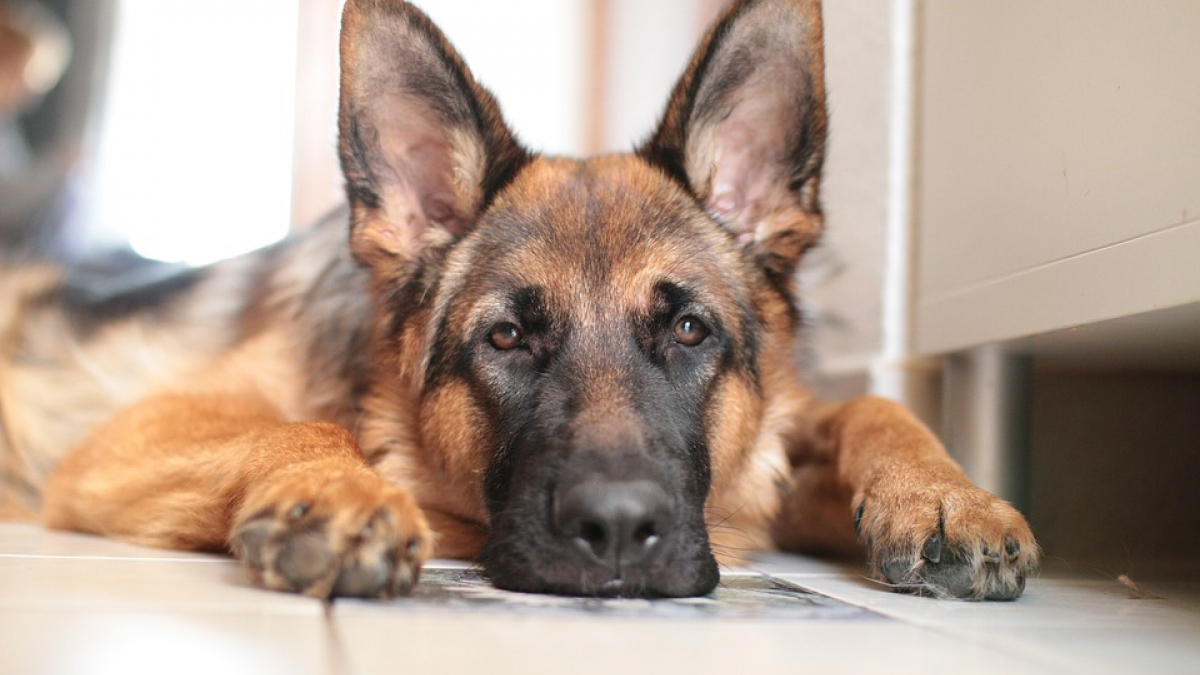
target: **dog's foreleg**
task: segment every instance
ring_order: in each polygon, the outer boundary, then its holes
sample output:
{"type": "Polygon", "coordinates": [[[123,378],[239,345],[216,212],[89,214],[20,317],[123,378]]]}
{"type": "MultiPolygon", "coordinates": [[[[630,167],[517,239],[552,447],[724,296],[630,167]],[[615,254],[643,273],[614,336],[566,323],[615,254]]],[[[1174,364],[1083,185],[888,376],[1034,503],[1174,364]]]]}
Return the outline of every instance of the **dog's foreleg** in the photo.
{"type": "Polygon", "coordinates": [[[316,595],[389,596],[409,591],[431,546],[429,530],[412,497],[387,483],[366,463],[351,433],[334,423],[284,423],[270,404],[256,396],[222,394],[167,394],[154,397],[124,411],[96,430],[49,478],[44,495],[44,519],[50,527],[90,532],[153,546],[209,550],[231,550],[264,586],[316,595]]]}
{"type": "Polygon", "coordinates": [[[804,438],[794,453],[795,485],[778,522],[777,537],[783,547],[843,550],[854,537],[866,551],[871,572],[875,577],[899,589],[936,596],[981,599],[1013,599],[1022,593],[1026,576],[1036,568],[1039,554],[1035,539],[1023,516],[1006,502],[973,485],[930,430],[901,405],[884,399],[867,397],[841,404],[818,406],[804,423],[804,438]]]}

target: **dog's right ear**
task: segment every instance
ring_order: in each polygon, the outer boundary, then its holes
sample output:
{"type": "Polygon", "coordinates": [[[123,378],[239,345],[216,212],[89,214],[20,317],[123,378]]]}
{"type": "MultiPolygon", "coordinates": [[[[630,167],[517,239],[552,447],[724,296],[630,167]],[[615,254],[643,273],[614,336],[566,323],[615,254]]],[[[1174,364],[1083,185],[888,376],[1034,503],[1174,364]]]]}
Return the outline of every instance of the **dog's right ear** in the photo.
{"type": "Polygon", "coordinates": [[[497,190],[504,186],[529,158],[505,123],[493,96],[476,82],[462,60],[436,26],[420,11],[400,0],[348,0],[343,13],[341,41],[341,83],[339,117],[339,153],[351,210],[351,246],[356,257],[379,275],[397,277],[408,273],[423,254],[453,240],[470,229],[497,190]]]}
{"type": "Polygon", "coordinates": [[[726,227],[762,267],[782,278],[790,277],[803,253],[818,241],[822,228],[819,188],[826,138],[826,121],[822,18],[819,0],[739,0],[732,2],[701,43],[688,69],[675,86],[658,130],[637,152],[690,190],[712,217],[726,227]]]}

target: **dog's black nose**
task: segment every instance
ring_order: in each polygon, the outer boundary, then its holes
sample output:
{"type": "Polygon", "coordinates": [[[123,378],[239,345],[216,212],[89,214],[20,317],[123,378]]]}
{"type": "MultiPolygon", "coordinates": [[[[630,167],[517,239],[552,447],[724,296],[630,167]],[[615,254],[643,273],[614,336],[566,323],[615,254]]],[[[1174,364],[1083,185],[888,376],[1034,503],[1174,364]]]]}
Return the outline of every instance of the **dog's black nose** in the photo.
{"type": "Polygon", "coordinates": [[[593,479],[560,489],[555,502],[554,521],[559,534],[570,541],[583,557],[613,569],[619,577],[621,570],[627,567],[648,563],[663,546],[663,541],[671,532],[675,519],[673,503],[664,489],[654,482],[647,480],[618,481],[593,479]]]}

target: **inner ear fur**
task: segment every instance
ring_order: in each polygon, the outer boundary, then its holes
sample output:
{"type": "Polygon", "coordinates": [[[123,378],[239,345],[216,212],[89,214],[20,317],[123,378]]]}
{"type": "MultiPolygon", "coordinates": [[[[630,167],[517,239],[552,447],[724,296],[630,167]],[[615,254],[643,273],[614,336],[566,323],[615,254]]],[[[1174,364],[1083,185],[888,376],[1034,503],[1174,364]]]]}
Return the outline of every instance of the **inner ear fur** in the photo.
{"type": "Polygon", "coordinates": [[[823,225],[819,199],[819,185],[827,131],[821,9],[819,0],[741,0],[730,5],[700,43],[691,63],[673,90],[659,127],[637,153],[675,178],[701,202],[709,215],[728,228],[755,258],[770,271],[790,276],[802,254],[818,241],[823,225]]]}
{"type": "Polygon", "coordinates": [[[341,82],[339,112],[339,153],[351,210],[351,245],[356,257],[380,274],[401,275],[425,254],[471,229],[493,195],[530,159],[505,123],[493,95],[476,82],[465,63],[439,30],[422,12],[402,0],[348,0],[343,11],[341,41],[341,82]]]}

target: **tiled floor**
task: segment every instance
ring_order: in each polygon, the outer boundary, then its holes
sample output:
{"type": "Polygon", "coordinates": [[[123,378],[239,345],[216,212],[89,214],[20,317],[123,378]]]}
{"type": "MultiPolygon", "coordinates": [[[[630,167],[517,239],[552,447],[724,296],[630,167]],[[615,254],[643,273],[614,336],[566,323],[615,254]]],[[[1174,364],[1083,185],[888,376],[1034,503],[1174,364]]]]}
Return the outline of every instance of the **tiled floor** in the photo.
{"type": "Polygon", "coordinates": [[[235,565],[224,558],[139,548],[96,538],[48,532],[26,525],[0,524],[0,674],[80,673],[265,674],[346,673],[606,673],[926,673],[1200,673],[1200,578],[1180,574],[1175,581],[1138,581],[1142,595],[1098,572],[1047,573],[1029,583],[1025,596],[1015,603],[946,602],[893,594],[862,578],[857,568],[786,556],[769,557],[742,574],[763,573],[826,596],[814,611],[753,618],[697,613],[671,616],[636,602],[609,612],[539,608],[501,602],[472,610],[412,599],[387,602],[339,601],[328,611],[317,601],[247,587],[235,565]]]}

